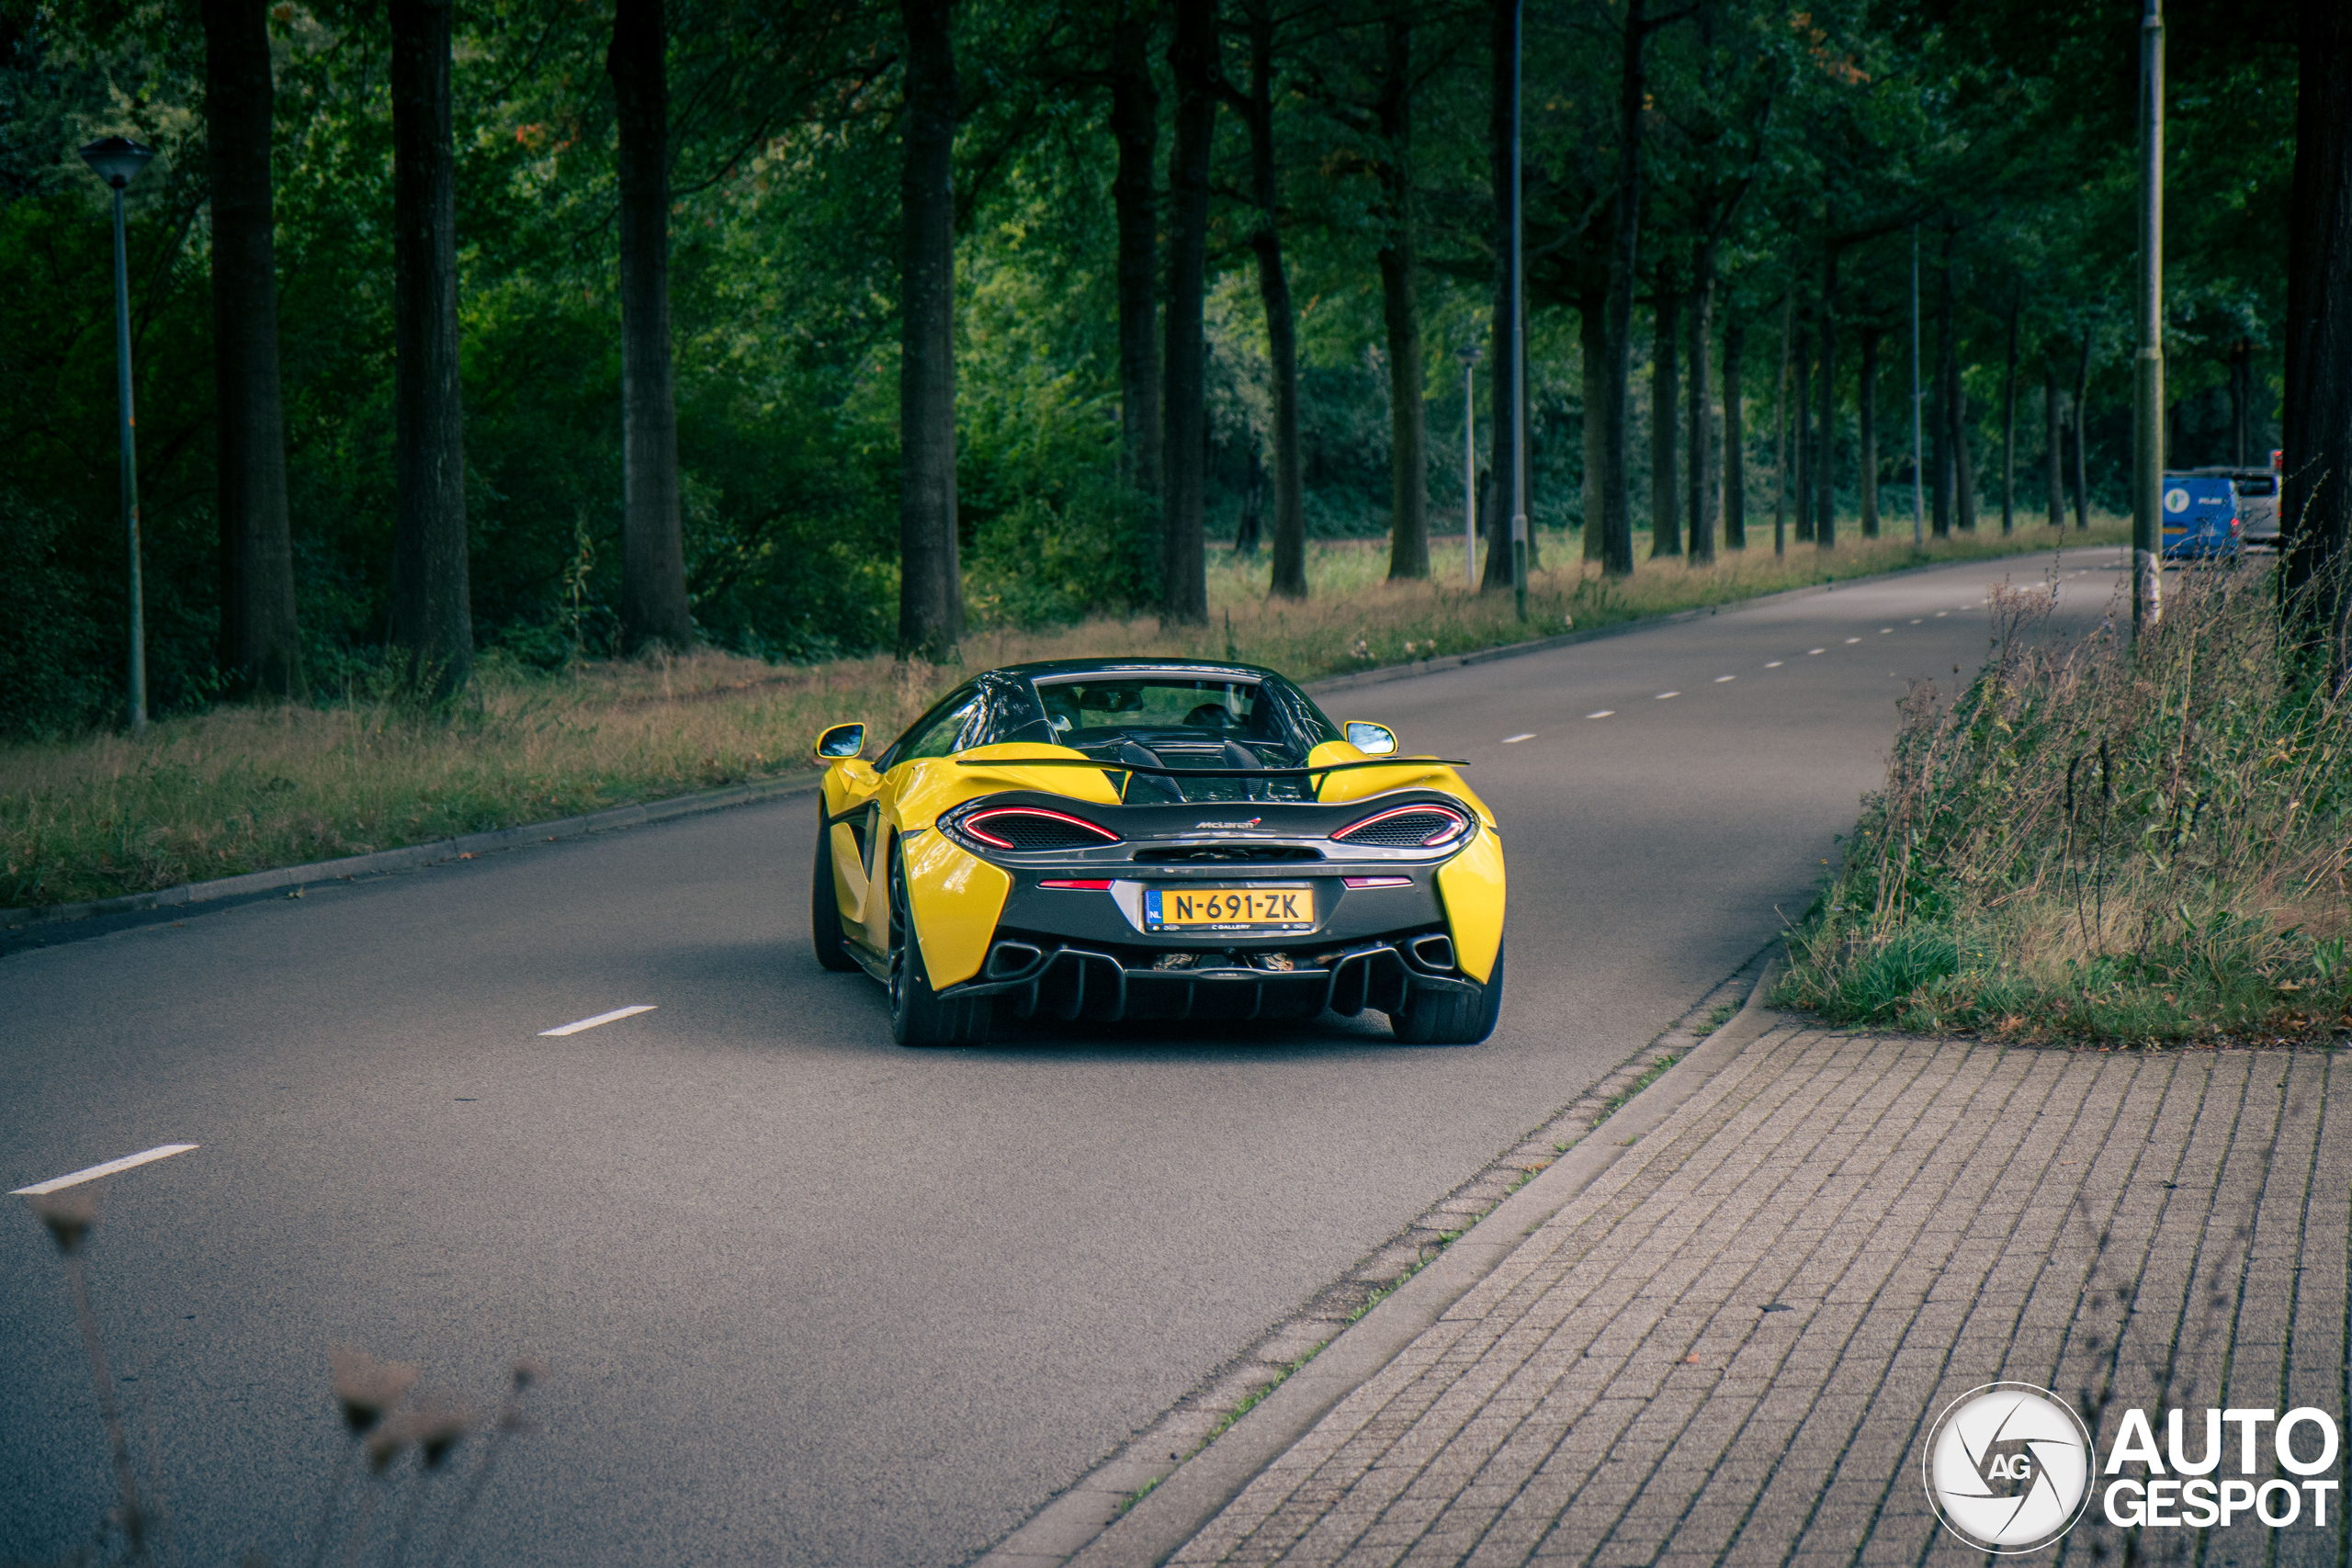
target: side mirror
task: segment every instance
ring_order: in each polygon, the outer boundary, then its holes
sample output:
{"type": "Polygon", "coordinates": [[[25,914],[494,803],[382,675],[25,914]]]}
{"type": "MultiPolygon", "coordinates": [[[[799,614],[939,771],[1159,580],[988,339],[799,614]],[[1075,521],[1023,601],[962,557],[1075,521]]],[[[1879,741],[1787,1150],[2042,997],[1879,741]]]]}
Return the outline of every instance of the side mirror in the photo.
{"type": "Polygon", "coordinates": [[[826,729],[817,738],[814,753],[821,761],[836,761],[857,757],[865,748],[865,726],[860,722],[837,725],[826,729]]]}
{"type": "Polygon", "coordinates": [[[1399,746],[1394,732],[1385,726],[1364,721],[1348,721],[1342,726],[1345,740],[1368,756],[1385,756],[1395,753],[1399,746]]]}

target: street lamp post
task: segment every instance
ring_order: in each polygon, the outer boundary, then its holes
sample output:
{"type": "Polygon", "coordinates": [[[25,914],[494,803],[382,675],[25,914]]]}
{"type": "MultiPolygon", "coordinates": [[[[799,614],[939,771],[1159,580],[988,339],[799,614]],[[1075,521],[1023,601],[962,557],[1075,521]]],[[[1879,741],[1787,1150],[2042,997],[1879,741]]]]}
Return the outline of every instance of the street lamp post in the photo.
{"type": "Polygon", "coordinates": [[[147,727],[147,708],[140,523],[136,479],[135,425],[128,298],[124,191],[154,155],[152,150],[122,137],[109,137],[81,148],[78,154],[112,191],[121,492],[129,556],[129,643],[128,664],[130,728],[134,736],[143,736],[147,727]]]}
{"type": "Polygon", "coordinates": [[[1481,357],[1481,349],[1473,342],[1457,348],[1456,355],[1464,370],[1465,402],[1464,425],[1465,454],[1464,506],[1465,581],[1471,589],[1476,589],[1476,506],[1475,367],[1481,357]]]}
{"type": "Polygon", "coordinates": [[[1925,548],[1925,538],[1922,420],[1922,394],[1920,387],[1920,348],[1918,251],[1917,229],[1915,223],[1912,234],[1910,307],[1911,346],[1910,355],[1911,407],[1912,415],[1913,498],[1915,548],[1925,548]]]}
{"type": "Polygon", "coordinates": [[[1523,623],[1527,618],[1527,567],[1529,535],[1525,400],[1529,383],[1525,367],[1528,339],[1523,267],[1523,166],[1521,159],[1521,80],[1524,0],[1517,0],[1513,10],[1510,159],[1510,241],[1507,289],[1511,310],[1510,395],[1513,421],[1511,435],[1513,488],[1510,548],[1516,617],[1523,623]]]}
{"type": "Polygon", "coordinates": [[[2134,635],[2157,624],[2162,613],[2162,505],[2165,428],[2162,283],[2165,44],[2160,0],[2146,0],[2142,29],[2141,138],[2142,141],[2139,344],[2135,366],[2135,418],[2132,562],[2132,623],[2134,635]]]}

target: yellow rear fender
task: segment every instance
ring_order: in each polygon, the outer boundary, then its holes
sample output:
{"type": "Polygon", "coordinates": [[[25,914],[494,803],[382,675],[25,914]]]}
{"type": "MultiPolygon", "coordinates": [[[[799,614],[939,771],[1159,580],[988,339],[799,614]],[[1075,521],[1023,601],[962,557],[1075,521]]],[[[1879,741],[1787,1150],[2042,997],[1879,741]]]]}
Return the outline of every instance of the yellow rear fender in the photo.
{"type": "Polygon", "coordinates": [[[971,978],[981,967],[1012,884],[1009,874],[963,850],[934,829],[911,834],[898,840],[906,875],[909,922],[920,945],[929,982],[936,989],[971,978]]]}
{"type": "MultiPolygon", "coordinates": [[[[1355,768],[1321,774],[1317,780],[1317,800],[1326,804],[1344,804],[1405,789],[1422,788],[1440,790],[1462,799],[1489,829],[1496,825],[1491,812],[1454,770],[1428,758],[1398,758],[1394,765],[1355,768]]],[[[1322,742],[1309,753],[1307,768],[1374,761],[1344,740],[1322,742]]]]}
{"type": "Polygon", "coordinates": [[[972,749],[949,759],[922,759],[895,771],[895,815],[904,831],[931,825],[941,814],[970,799],[1011,790],[1025,790],[1059,795],[1071,799],[1102,805],[1118,805],[1118,792],[1103,771],[1086,767],[1020,767],[1020,761],[1050,758],[1085,760],[1084,752],[1058,746],[1014,743],[972,749]],[[972,761],[987,765],[967,767],[972,761]]]}
{"type": "Polygon", "coordinates": [[[1436,877],[1442,904],[1445,909],[1457,964],[1465,976],[1484,984],[1491,974],[1502,941],[1506,907],[1505,861],[1499,838],[1491,826],[1481,826],[1471,843],[1438,870],[1436,877]]]}

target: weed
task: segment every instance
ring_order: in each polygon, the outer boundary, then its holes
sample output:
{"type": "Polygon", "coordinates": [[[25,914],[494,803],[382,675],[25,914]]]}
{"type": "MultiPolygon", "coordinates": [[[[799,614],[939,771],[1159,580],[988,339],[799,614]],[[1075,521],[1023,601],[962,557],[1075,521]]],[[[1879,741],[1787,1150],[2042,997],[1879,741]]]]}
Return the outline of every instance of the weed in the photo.
{"type": "MultiPolygon", "coordinates": [[[[343,1418],[346,1442],[330,1471],[304,1562],[321,1568],[339,1540],[345,1563],[357,1562],[369,1546],[379,1505],[397,1495],[389,1549],[391,1568],[401,1568],[424,1529],[429,1497],[442,1526],[427,1568],[438,1568],[452,1553],[482,1497],[504,1441],[526,1429],[523,1396],[545,1373],[527,1359],[512,1365],[505,1399],[494,1416],[481,1419],[462,1397],[435,1389],[413,1393],[420,1369],[411,1364],[385,1361],[352,1348],[338,1348],[330,1352],[330,1390],[343,1418]],[[466,1485],[452,1502],[435,1485],[469,1438],[481,1437],[466,1485]],[[364,1469],[356,1505],[346,1503],[354,1473],[364,1469]]],[[[85,1268],[84,1255],[100,1210],[100,1188],[86,1185],[27,1200],[62,1256],[109,1452],[119,1504],[108,1511],[88,1546],[60,1560],[59,1568],[113,1562],[126,1568],[175,1559],[158,1476],[140,1477],[132,1461],[85,1268]]],[[[242,1560],[250,1568],[267,1568],[269,1559],[255,1551],[242,1560]]],[[[150,1458],[162,1448],[148,1432],[150,1458]]]]}
{"type": "Polygon", "coordinates": [[[2352,1031],[2352,981],[2344,955],[2352,923],[2352,694],[2335,693],[2287,626],[2270,571],[2249,562],[2179,574],[2162,623],[2128,645],[2120,604],[2098,634],[2071,648],[2034,635],[2050,604],[2047,595],[1996,590],[1994,649],[1983,671],[1948,702],[1925,684],[1909,694],[1884,788],[1873,795],[1821,900],[1791,935],[1791,968],[1772,998],[1844,1021],[1886,1024],[1924,1032],[1972,1030],[2018,1039],[2149,1042],[2252,1034],[2318,1040],[2352,1031]]]}
{"type": "Polygon", "coordinates": [[[1593,1123],[1596,1128],[1659,1077],[1679,1059],[1679,1055],[1661,1055],[1630,1085],[1605,1103],[1593,1123]]]}

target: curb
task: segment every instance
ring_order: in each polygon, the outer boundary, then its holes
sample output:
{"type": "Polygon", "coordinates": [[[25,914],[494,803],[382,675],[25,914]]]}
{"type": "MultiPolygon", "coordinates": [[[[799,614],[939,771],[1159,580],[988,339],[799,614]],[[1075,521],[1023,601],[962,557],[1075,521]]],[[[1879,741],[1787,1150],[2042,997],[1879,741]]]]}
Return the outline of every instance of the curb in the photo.
{"type": "MultiPolygon", "coordinates": [[[[1108,1526],[1093,1527],[1075,1516],[1055,1519],[1052,1506],[984,1555],[981,1561],[1000,1568],[1041,1568],[1067,1562],[1074,1568],[1156,1568],[1208,1524],[1251,1480],[1315,1427],[1340,1401],[1368,1381],[1518,1249],[1532,1233],[1581,1194],[1627,1151],[1777,1021],[1762,1003],[1785,964],[1777,951],[1767,961],[1740,1011],[1600,1124],[1611,1136],[1588,1136],[1491,1211],[1443,1253],[1396,1288],[1220,1435],[1188,1458],[1108,1526]]],[[[1089,1521],[1118,1499],[1089,1487],[1089,1521]]]]}
{"type": "Polygon", "coordinates": [[[11,930],[247,897],[306,884],[407,869],[531,842],[569,839],[814,791],[821,780],[813,775],[801,778],[764,780],[551,821],[519,826],[330,861],[282,867],[85,903],[0,910],[0,925],[11,930]]]}

